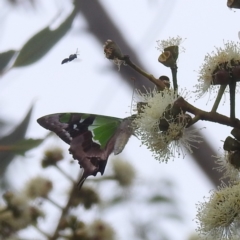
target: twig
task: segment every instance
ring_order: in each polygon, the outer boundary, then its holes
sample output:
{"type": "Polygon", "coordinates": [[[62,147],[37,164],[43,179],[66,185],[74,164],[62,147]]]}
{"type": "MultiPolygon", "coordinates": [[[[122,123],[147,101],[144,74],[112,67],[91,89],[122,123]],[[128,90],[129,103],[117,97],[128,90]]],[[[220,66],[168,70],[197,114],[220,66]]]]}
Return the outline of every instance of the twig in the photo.
{"type": "MultiPolygon", "coordinates": [[[[196,116],[196,119],[206,120],[207,121],[214,122],[228,126],[240,129],[240,123],[239,119],[234,118],[234,119],[228,117],[218,113],[214,112],[207,112],[197,108],[190,104],[181,97],[180,98],[176,100],[174,104],[183,110],[193,114],[196,116]]],[[[193,124],[193,122],[191,122],[189,126],[193,124]]],[[[194,124],[196,122],[195,120],[194,124]]]]}
{"type": "Polygon", "coordinates": [[[211,112],[216,112],[217,109],[221,100],[223,94],[227,86],[228,85],[221,85],[219,89],[218,94],[215,101],[213,106],[211,112]]]}
{"type": "Polygon", "coordinates": [[[143,76],[146,77],[146,78],[157,86],[158,90],[164,90],[166,87],[164,83],[164,82],[161,81],[153,76],[153,75],[146,72],[136,65],[131,61],[129,56],[127,55],[126,54],[122,60],[124,60],[126,64],[132,68],[143,76]]]}
{"type": "Polygon", "coordinates": [[[79,190],[76,188],[76,184],[75,182],[72,186],[72,188],[70,192],[69,193],[69,198],[65,206],[65,207],[62,208],[62,213],[60,218],[58,222],[58,224],[52,236],[48,238],[50,239],[48,240],[57,240],[59,236],[59,233],[58,232],[60,231],[62,220],[64,219],[68,212],[70,207],[71,207],[73,197],[75,196],[74,192],[79,190]]]}
{"type": "Polygon", "coordinates": [[[177,79],[177,66],[176,63],[174,67],[171,67],[172,78],[174,90],[175,91],[177,92],[178,88],[177,79]]]}

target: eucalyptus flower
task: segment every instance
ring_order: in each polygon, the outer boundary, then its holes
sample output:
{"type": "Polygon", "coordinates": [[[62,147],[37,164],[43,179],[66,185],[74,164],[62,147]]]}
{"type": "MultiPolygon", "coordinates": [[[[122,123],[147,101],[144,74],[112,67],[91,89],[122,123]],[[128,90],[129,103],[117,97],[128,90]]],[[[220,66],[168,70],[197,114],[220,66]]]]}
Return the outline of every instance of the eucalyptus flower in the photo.
{"type": "Polygon", "coordinates": [[[209,90],[218,90],[219,85],[226,85],[230,83],[230,81],[236,81],[236,79],[239,79],[240,73],[240,43],[235,43],[232,41],[224,43],[224,47],[217,48],[209,54],[205,55],[204,62],[201,66],[199,72],[199,76],[198,80],[199,82],[196,86],[197,97],[200,97],[209,90]]]}
{"type": "Polygon", "coordinates": [[[34,199],[38,197],[43,197],[43,198],[47,197],[48,193],[52,190],[53,185],[51,181],[43,177],[38,176],[32,179],[31,179],[26,183],[24,191],[27,197],[34,199]]]}
{"type": "MultiPolygon", "coordinates": [[[[158,47],[156,48],[162,52],[167,48],[173,46],[180,46],[180,45],[183,41],[183,39],[179,36],[175,37],[170,37],[166,40],[158,40],[157,43],[158,47]]],[[[186,49],[182,48],[183,51],[186,49]]]]}
{"type": "Polygon", "coordinates": [[[135,118],[133,122],[133,126],[136,134],[140,139],[145,146],[152,151],[154,157],[158,160],[163,162],[167,162],[170,158],[170,157],[174,157],[176,153],[180,156],[180,155],[185,156],[186,150],[191,153],[192,152],[193,142],[201,142],[200,138],[197,134],[195,129],[190,129],[186,128],[188,121],[188,116],[179,109],[178,108],[177,114],[174,114],[173,103],[178,99],[178,95],[175,91],[166,89],[163,91],[159,92],[155,90],[151,92],[144,93],[138,92],[139,96],[143,103],[135,118]]]}
{"type": "Polygon", "coordinates": [[[205,202],[197,204],[197,208],[198,212],[196,218],[198,225],[197,231],[200,233],[203,239],[216,240],[223,240],[233,239],[235,232],[238,230],[240,222],[240,182],[236,183],[238,184],[226,186],[223,185],[216,190],[212,191],[211,195],[205,202]]]}
{"type": "MultiPolygon", "coordinates": [[[[161,51],[161,53],[158,59],[159,62],[167,67],[174,68],[172,67],[176,67],[176,63],[178,58],[179,52],[179,45],[181,44],[182,40],[182,38],[178,36],[174,38],[170,38],[166,40],[157,41],[158,46],[157,49],[161,51]]],[[[184,52],[184,47],[183,50],[184,52]]]]}
{"type": "Polygon", "coordinates": [[[103,240],[114,240],[115,238],[115,233],[112,227],[105,222],[101,220],[96,220],[90,224],[87,228],[87,232],[88,238],[90,240],[96,240],[94,239],[103,240]]]}
{"type": "Polygon", "coordinates": [[[234,156],[234,152],[228,151],[224,151],[224,153],[220,155],[215,157],[216,158],[217,158],[215,162],[219,166],[215,168],[215,169],[220,172],[223,172],[223,177],[221,178],[229,178],[231,182],[232,181],[239,181],[240,179],[239,169],[232,163],[232,157],[234,156]]]}
{"type": "Polygon", "coordinates": [[[120,185],[124,187],[130,186],[133,182],[136,174],[135,170],[132,165],[128,162],[124,160],[118,159],[116,159],[112,162],[113,166],[113,167],[115,178],[120,185]]]}

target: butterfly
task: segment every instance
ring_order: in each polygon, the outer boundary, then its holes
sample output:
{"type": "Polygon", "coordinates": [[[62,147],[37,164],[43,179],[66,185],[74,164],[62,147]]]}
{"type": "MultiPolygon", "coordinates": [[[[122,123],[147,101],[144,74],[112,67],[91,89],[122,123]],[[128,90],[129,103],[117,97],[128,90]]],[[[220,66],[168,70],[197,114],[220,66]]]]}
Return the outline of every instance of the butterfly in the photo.
{"type": "Polygon", "coordinates": [[[78,48],[75,54],[72,54],[68,57],[70,58],[66,58],[62,60],[61,64],[63,64],[73,60],[78,57],[76,56],[79,55],[78,50],[78,48]]]}
{"type": "Polygon", "coordinates": [[[69,151],[73,158],[77,160],[80,166],[84,170],[78,184],[79,188],[80,188],[88,176],[92,175],[95,176],[99,172],[103,175],[109,155],[113,153],[116,155],[122,152],[130,137],[133,133],[132,123],[133,117],[124,118],[124,119],[107,116],[82,113],[59,113],[43,116],[36,121],[43,127],[55,133],[65,142],[70,145],[69,151]]]}

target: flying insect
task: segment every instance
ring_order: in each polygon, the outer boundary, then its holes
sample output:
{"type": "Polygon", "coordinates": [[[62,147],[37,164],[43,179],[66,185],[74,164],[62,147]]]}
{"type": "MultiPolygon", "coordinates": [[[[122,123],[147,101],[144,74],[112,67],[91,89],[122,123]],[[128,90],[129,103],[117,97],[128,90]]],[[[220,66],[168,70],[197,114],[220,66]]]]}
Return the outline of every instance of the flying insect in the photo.
{"type": "Polygon", "coordinates": [[[78,54],[79,56],[78,50],[78,48],[75,54],[71,54],[68,58],[63,59],[61,63],[62,64],[69,62],[75,59],[75,57],[76,59],[78,54]]]}

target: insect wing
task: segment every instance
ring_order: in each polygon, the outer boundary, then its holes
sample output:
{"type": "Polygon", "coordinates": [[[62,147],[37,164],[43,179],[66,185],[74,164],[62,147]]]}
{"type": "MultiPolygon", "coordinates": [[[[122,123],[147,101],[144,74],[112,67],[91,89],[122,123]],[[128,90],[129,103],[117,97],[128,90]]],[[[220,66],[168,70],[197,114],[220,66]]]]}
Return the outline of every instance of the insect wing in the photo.
{"type": "Polygon", "coordinates": [[[43,127],[56,133],[61,139],[70,145],[69,151],[72,155],[74,159],[78,160],[79,164],[84,170],[84,172],[80,180],[79,185],[81,186],[87,177],[91,175],[95,176],[99,172],[103,175],[109,156],[113,151],[115,155],[120,153],[124,148],[132,134],[131,123],[131,118],[121,119],[112,117],[82,113],[59,113],[45,116],[38,119],[37,122],[43,127]]]}

